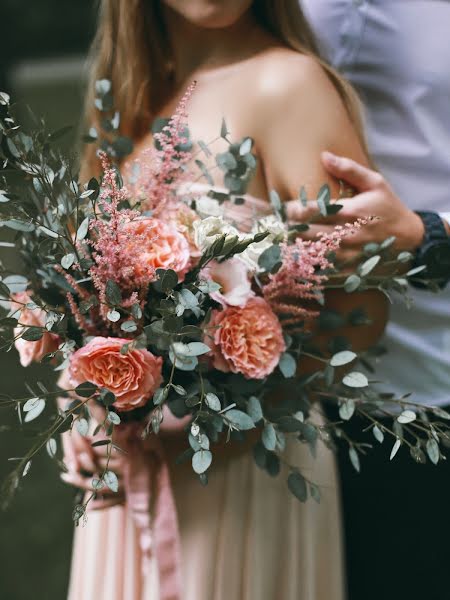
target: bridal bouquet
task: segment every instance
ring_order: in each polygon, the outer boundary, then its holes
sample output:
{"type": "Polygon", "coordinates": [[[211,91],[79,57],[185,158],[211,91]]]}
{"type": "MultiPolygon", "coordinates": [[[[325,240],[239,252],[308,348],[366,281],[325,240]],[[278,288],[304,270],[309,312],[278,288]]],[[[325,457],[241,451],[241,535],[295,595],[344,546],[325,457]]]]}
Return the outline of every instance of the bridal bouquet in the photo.
{"type": "MultiPolygon", "coordinates": [[[[119,170],[117,163],[130,149],[129,141],[118,134],[120,116],[109,111],[110,84],[103,80],[97,83],[97,102],[106,136],[91,128],[88,141],[100,143],[101,176],[80,185],[70,161],[55,149],[54,141],[65,131],[24,133],[13,118],[8,95],[0,93],[1,167],[0,215],[2,226],[13,234],[3,245],[19,250],[23,267],[19,275],[1,264],[0,292],[4,314],[0,324],[3,349],[17,348],[22,366],[42,361],[59,374],[59,391],[39,383],[26,385],[30,393],[19,399],[1,395],[0,406],[16,410],[20,430],[39,419],[35,443],[17,462],[3,489],[5,499],[15,490],[28,471],[36,453],[43,449],[65,469],[59,450],[57,434],[74,428],[82,435],[91,435],[92,410],[101,415],[94,432],[105,434],[99,444],[118,448],[115,432],[128,428],[136,438],[155,439],[167,419],[177,419],[186,438],[186,450],[179,460],[188,460],[204,484],[214,466],[215,447],[218,441],[241,439],[252,432],[255,463],[272,476],[278,475],[287,439],[309,445],[312,453],[320,440],[332,448],[334,438],[345,439],[354,468],[369,447],[347,437],[341,424],[359,414],[378,443],[391,439],[392,459],[401,445],[407,446],[416,462],[439,462],[442,444],[449,445],[448,414],[440,408],[416,406],[407,395],[399,399],[372,386],[371,351],[358,355],[340,335],[332,338],[325,349],[314,341],[321,328],[331,332],[344,325],[358,326],[368,321],[363,309],[355,310],[345,317],[327,310],[324,294],[328,287],[341,288],[349,294],[375,288],[387,294],[406,294],[409,277],[417,276],[417,271],[404,272],[411,255],[392,252],[393,239],[365,248],[355,269],[340,272],[334,256],[342,240],[367,224],[363,221],[349,224],[308,243],[297,235],[309,225],[289,226],[279,196],[273,191],[267,213],[245,230],[225,216],[224,206],[242,207],[247,201],[244,191],[256,164],[250,137],[232,144],[224,122],[221,134],[229,149],[214,158],[224,177],[224,190],[214,189],[207,165],[194,154],[187,130],[186,107],[189,92],[168,124],[162,122],[154,136],[155,147],[144,153],[140,160],[119,170]],[[339,408],[339,421],[325,424],[317,400],[329,400],[339,408]],[[192,163],[211,188],[201,192],[193,185],[192,163]],[[379,414],[392,415],[392,428],[379,421],[379,414]],[[303,361],[312,359],[314,368],[302,369],[303,361]],[[389,274],[379,266],[390,264],[389,274]]],[[[289,490],[302,501],[310,497],[320,502],[320,489],[295,465],[287,465],[289,490]]],[[[75,507],[74,520],[82,518],[89,500],[105,486],[117,491],[118,479],[108,465],[92,479],[93,494],[75,507]]],[[[322,214],[339,210],[326,185],[319,192],[318,205],[322,214]]],[[[211,158],[209,147],[201,141],[198,150],[211,158]]]]}

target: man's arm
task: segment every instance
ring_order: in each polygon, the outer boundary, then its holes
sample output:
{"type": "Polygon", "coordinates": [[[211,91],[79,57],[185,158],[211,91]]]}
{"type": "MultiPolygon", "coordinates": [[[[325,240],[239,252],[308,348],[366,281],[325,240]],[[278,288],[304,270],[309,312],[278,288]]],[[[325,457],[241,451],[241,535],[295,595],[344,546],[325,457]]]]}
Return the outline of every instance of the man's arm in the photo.
{"type": "MultiPolygon", "coordinates": [[[[393,235],[396,239],[395,245],[397,249],[409,251],[415,255],[415,261],[417,265],[427,264],[429,275],[444,286],[450,279],[450,213],[436,213],[432,211],[412,211],[401,201],[381,174],[370,169],[349,158],[337,156],[325,151],[322,155],[323,165],[329,174],[351,186],[356,191],[356,195],[342,200],[343,208],[334,215],[315,218],[314,223],[302,237],[314,238],[320,230],[327,230],[347,222],[352,222],[359,218],[373,216],[378,218],[373,220],[356,234],[343,242],[340,252],[340,258],[347,260],[358,254],[362,246],[368,243],[378,243],[393,235]]],[[[316,201],[309,201],[306,207],[295,201],[287,203],[287,215],[290,220],[296,222],[308,221],[311,216],[319,214],[316,201]]]]}

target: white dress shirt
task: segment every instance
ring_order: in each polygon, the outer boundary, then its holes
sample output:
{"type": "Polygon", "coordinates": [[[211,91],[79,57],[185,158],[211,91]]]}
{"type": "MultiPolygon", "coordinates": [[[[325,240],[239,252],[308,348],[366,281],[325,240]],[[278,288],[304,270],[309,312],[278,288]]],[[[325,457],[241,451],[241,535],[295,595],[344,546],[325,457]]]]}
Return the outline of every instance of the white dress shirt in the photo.
{"type": "MultiPolygon", "coordinates": [[[[412,209],[433,210],[450,219],[450,0],[302,0],[302,4],[317,35],[325,56],[359,91],[364,105],[369,147],[375,162],[403,201],[412,209]]],[[[450,404],[450,283],[444,292],[437,295],[427,291],[411,289],[414,305],[409,311],[398,301],[391,308],[391,318],[384,341],[389,353],[377,366],[377,378],[387,383],[386,387],[398,393],[414,391],[413,400],[429,404],[450,404]]]]}

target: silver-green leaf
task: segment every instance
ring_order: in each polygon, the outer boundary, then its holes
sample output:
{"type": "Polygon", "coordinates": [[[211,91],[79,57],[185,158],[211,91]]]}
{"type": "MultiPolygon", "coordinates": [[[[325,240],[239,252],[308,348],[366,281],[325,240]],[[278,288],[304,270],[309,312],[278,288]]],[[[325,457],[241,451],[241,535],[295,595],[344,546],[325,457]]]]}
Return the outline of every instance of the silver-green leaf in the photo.
{"type": "Polygon", "coordinates": [[[342,381],[346,386],[354,388],[363,388],[369,385],[366,375],[360,372],[355,371],[349,373],[345,375],[342,381]]]}
{"type": "Polygon", "coordinates": [[[192,465],[193,469],[197,474],[201,474],[205,472],[210,466],[212,462],[212,453],[208,450],[199,450],[193,455],[192,460],[192,465]]]}

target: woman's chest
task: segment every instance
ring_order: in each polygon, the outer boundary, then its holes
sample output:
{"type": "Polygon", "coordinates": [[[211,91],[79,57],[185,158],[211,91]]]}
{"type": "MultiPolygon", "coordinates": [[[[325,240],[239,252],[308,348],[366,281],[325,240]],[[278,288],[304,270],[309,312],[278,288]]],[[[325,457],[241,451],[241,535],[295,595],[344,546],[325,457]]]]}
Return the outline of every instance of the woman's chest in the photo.
{"type": "MultiPolygon", "coordinates": [[[[224,177],[234,164],[233,155],[239,154],[238,146],[246,137],[253,138],[258,115],[250,93],[244,94],[245,88],[240,86],[240,82],[210,81],[198,83],[194,89],[186,105],[187,125],[192,146],[189,167],[192,179],[201,183],[212,183],[216,186],[224,186],[224,177]],[[205,168],[209,174],[210,179],[204,175],[205,168]]],[[[260,198],[267,198],[267,189],[262,162],[258,155],[258,148],[253,146],[252,151],[256,156],[256,161],[248,182],[247,193],[260,198]]],[[[174,114],[181,96],[179,93],[159,110],[158,118],[166,119],[174,114]]],[[[153,144],[153,135],[150,133],[137,143],[132,158],[139,156],[141,151],[153,144]]]]}

